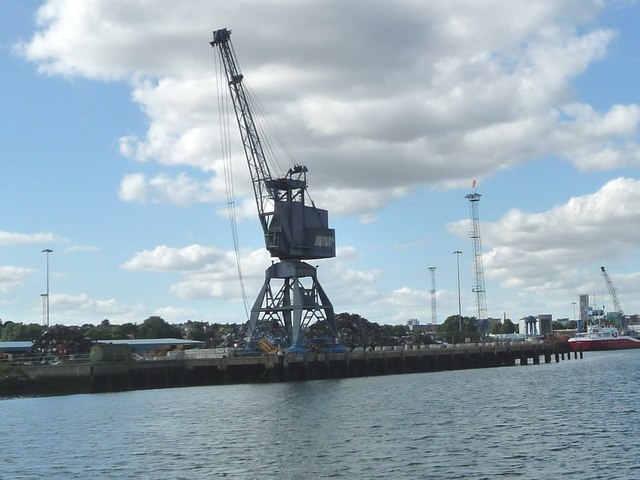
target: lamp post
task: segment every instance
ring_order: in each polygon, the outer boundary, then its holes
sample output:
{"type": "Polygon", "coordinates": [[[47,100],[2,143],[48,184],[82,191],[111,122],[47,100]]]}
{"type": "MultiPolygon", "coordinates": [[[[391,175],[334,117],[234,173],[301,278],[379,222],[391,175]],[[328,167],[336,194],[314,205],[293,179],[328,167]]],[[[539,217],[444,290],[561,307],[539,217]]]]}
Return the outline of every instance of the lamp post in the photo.
{"type": "Polygon", "coordinates": [[[52,249],[43,249],[42,252],[46,254],[46,292],[45,296],[46,300],[46,325],[48,329],[50,324],[49,319],[49,254],[54,252],[52,249]]]}
{"type": "Polygon", "coordinates": [[[452,253],[456,255],[457,273],[457,279],[458,299],[459,327],[459,331],[462,332],[461,312],[461,308],[460,285],[459,262],[459,255],[462,254],[462,251],[457,250],[452,253]]]}

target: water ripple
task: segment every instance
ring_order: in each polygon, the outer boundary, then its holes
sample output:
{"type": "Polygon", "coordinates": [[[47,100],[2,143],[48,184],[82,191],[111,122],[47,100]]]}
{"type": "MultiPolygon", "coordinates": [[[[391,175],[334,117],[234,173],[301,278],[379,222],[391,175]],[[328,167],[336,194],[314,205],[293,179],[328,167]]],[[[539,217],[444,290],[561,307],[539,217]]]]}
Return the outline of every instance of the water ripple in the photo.
{"type": "Polygon", "coordinates": [[[637,458],[640,451],[639,401],[640,355],[636,352],[605,352],[580,359],[525,368],[515,367],[297,383],[188,388],[62,397],[12,399],[0,401],[2,437],[3,476],[16,479],[157,478],[193,479],[406,478],[452,479],[532,479],[561,477],[568,480],[640,478],[637,458]]]}

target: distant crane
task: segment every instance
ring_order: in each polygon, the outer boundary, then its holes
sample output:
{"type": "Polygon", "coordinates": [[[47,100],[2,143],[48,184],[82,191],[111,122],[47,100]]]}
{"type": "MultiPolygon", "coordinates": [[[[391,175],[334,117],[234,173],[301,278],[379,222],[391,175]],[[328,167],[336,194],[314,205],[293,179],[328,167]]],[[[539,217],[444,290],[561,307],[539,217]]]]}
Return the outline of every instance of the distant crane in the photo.
{"type": "Polygon", "coordinates": [[[615,311],[617,312],[620,319],[622,333],[627,333],[627,321],[624,313],[618,298],[617,292],[604,266],[601,266],[601,271],[606,285],[612,300],[614,307],[615,311]]]}
{"type": "Polygon", "coordinates": [[[317,208],[307,197],[307,166],[293,165],[284,176],[274,177],[271,172],[252,112],[253,107],[243,84],[243,76],[238,69],[236,56],[230,40],[231,31],[225,28],[214,31],[210,45],[218,50],[231,96],[253,187],[260,222],[264,235],[265,245],[271,256],[280,259],[265,270],[265,280],[251,310],[246,341],[249,348],[255,348],[260,339],[265,338],[273,343],[295,351],[303,351],[309,340],[304,338],[306,329],[313,322],[324,322],[333,338],[324,348],[337,350],[341,347],[332,304],[317,279],[317,268],[302,260],[335,258],[335,231],[328,226],[328,211],[317,208]]]}

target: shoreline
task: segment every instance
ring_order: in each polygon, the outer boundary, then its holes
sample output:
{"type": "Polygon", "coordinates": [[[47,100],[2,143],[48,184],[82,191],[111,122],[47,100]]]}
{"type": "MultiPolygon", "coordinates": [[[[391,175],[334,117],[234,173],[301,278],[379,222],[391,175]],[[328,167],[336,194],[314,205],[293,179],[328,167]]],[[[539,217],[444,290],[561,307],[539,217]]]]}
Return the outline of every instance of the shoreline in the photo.
{"type": "MultiPolygon", "coordinates": [[[[325,353],[247,356],[237,356],[218,358],[186,358],[164,357],[160,359],[111,363],[62,363],[58,365],[3,365],[0,371],[0,398],[97,393],[194,386],[301,381],[434,372],[448,370],[523,365],[537,365],[572,358],[566,343],[536,342],[463,344],[441,348],[420,348],[410,349],[389,347],[373,351],[353,351],[345,353],[325,353]]],[[[582,358],[582,352],[575,351],[574,358],[582,358]]]]}

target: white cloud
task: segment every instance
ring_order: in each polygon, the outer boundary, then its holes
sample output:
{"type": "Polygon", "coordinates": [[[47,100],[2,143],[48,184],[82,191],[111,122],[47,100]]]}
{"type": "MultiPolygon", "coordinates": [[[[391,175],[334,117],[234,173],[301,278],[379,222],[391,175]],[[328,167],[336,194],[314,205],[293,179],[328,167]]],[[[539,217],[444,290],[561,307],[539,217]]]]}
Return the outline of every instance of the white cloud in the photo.
{"type": "Polygon", "coordinates": [[[198,245],[193,245],[182,248],[173,248],[161,245],[152,250],[146,250],[139,252],[130,260],[121,267],[128,270],[163,271],[176,271],[176,272],[200,270],[212,264],[224,261],[224,253],[217,249],[198,245]]]}
{"type": "Polygon", "coordinates": [[[93,246],[79,245],[73,245],[71,246],[70,246],[65,249],[65,253],[90,252],[98,252],[102,250],[100,247],[93,246]]]}
{"type": "Polygon", "coordinates": [[[174,177],[163,174],[148,178],[142,173],[127,174],[120,183],[119,196],[124,202],[139,203],[167,203],[182,206],[187,206],[193,203],[211,203],[221,198],[215,191],[212,180],[202,181],[190,177],[185,173],[181,173],[174,177]]]}
{"type": "MultiPolygon", "coordinates": [[[[226,25],[231,27],[247,81],[269,114],[269,123],[283,131],[292,151],[310,167],[311,191],[334,214],[375,218],[374,212],[421,184],[450,189],[471,178],[486,177],[497,170],[552,155],[566,158],[585,170],[637,164],[638,105],[618,105],[602,115],[588,105],[576,106],[571,82],[605,54],[616,32],[593,27],[590,23],[602,7],[600,1],[428,2],[403,1],[393,6],[351,3],[349,8],[330,0],[316,4],[326,19],[320,32],[316,16],[297,2],[242,2],[242,7],[201,0],[184,9],[167,0],[160,0],[151,7],[142,1],[87,1],[80,7],[68,0],[50,0],[40,9],[38,34],[19,47],[23,55],[49,74],[129,81],[133,98],[150,119],[147,133],[122,135],[120,152],[133,160],[194,167],[215,175],[209,184],[186,177],[127,175],[122,182],[119,195],[126,202],[172,202],[184,205],[194,201],[225,201],[225,187],[213,77],[215,53],[207,44],[210,29],[226,25]],[[254,18],[270,28],[256,28],[254,18]],[[532,142],[531,138],[546,138],[546,142],[532,142]],[[208,24],[215,17],[220,25],[208,24]]],[[[250,185],[238,141],[233,139],[237,196],[251,198],[250,185]]]]}
{"type": "Polygon", "coordinates": [[[66,241],[52,233],[46,232],[41,232],[33,234],[28,234],[16,232],[10,232],[0,231],[0,246],[14,245],[35,244],[56,243],[66,241]]]}
{"type": "MultiPolygon", "coordinates": [[[[171,286],[171,292],[182,299],[199,299],[214,298],[235,301],[242,301],[242,293],[235,252],[226,252],[218,262],[209,264],[200,269],[185,273],[183,280],[171,286]]],[[[270,263],[270,257],[265,248],[251,251],[240,252],[240,259],[243,282],[246,290],[253,292],[259,289],[264,279],[264,271],[270,263]]],[[[248,299],[249,303],[253,303],[253,299],[248,299]]]]}
{"type": "MultiPolygon", "coordinates": [[[[235,252],[231,251],[223,252],[213,248],[195,245],[182,248],[172,248],[163,246],[137,253],[133,258],[123,265],[123,269],[162,272],[175,272],[181,274],[181,280],[171,285],[170,292],[177,297],[184,300],[205,299],[220,299],[231,302],[239,302],[243,300],[235,252]]],[[[339,247],[336,258],[329,262],[321,263],[320,282],[327,291],[334,292],[335,301],[345,305],[352,305],[354,297],[360,302],[367,303],[379,298],[380,294],[375,284],[382,274],[381,270],[356,270],[353,265],[360,257],[354,247],[339,247]]],[[[273,260],[264,248],[250,251],[240,251],[240,259],[243,285],[248,297],[249,306],[253,303],[255,294],[260,288],[264,280],[265,270],[273,260]]]]}
{"type": "Polygon", "coordinates": [[[562,115],[570,120],[560,122],[561,127],[550,137],[556,146],[557,151],[569,158],[576,167],[583,171],[595,170],[601,171],[628,166],[636,167],[640,165],[640,146],[636,140],[640,121],[640,105],[613,105],[607,113],[599,114],[590,105],[582,104],[570,104],[561,109],[562,115]]]}
{"type": "Polygon", "coordinates": [[[206,171],[212,169],[220,149],[214,150],[215,141],[220,136],[217,124],[215,85],[215,79],[210,74],[198,77],[163,78],[156,82],[148,81],[134,82],[132,97],[153,121],[144,139],[131,135],[120,137],[120,150],[123,155],[138,161],[154,160],[165,165],[190,165],[206,171]]]}
{"type": "Polygon", "coordinates": [[[149,194],[148,191],[147,181],[144,175],[139,173],[126,175],[121,182],[119,193],[120,199],[126,202],[130,202],[147,203],[149,194]]]}
{"type": "Polygon", "coordinates": [[[28,276],[32,274],[34,270],[22,267],[8,266],[0,266],[0,292],[4,293],[8,293],[24,285],[28,276]]]}
{"type": "Polygon", "coordinates": [[[171,306],[167,306],[165,307],[161,307],[156,309],[153,314],[162,318],[169,323],[177,324],[182,323],[188,320],[203,321],[198,319],[200,314],[197,310],[182,308],[171,306]]]}
{"type": "MultiPolygon", "coordinates": [[[[99,323],[104,319],[109,319],[113,324],[129,322],[139,323],[149,316],[148,311],[142,304],[128,305],[121,303],[115,299],[96,299],[85,293],[73,294],[55,293],[50,295],[50,324],[78,325],[99,323]]],[[[41,311],[41,305],[34,306],[34,311],[41,311]]]]}
{"type": "MultiPolygon", "coordinates": [[[[608,182],[595,194],[571,198],[568,202],[541,213],[529,213],[514,209],[507,212],[501,219],[493,223],[483,222],[480,227],[483,245],[491,249],[483,255],[486,277],[500,280],[502,287],[544,292],[551,290],[573,289],[581,285],[590,293],[600,281],[597,275],[581,273],[582,269],[607,258],[620,258],[628,255],[638,247],[637,231],[640,226],[640,211],[634,206],[640,204],[640,181],[626,178],[619,178],[608,182]]],[[[470,229],[467,220],[448,225],[449,229],[461,237],[466,237],[470,229]]]]}
{"type": "MultiPolygon", "coordinates": [[[[90,78],[110,80],[142,75],[153,75],[173,68],[178,72],[188,69],[198,69],[207,59],[205,54],[195,57],[183,54],[200,46],[199,33],[210,30],[208,15],[202,13],[211,9],[211,3],[205,0],[195,0],[181,6],[170,0],[159,0],[151,4],[142,0],[111,1],[89,0],[79,3],[74,0],[49,0],[38,10],[37,19],[40,30],[29,42],[18,46],[19,50],[28,58],[39,63],[39,70],[50,75],[75,76],[85,76],[90,78]],[[165,61],[172,56],[173,62],[165,61]]],[[[217,9],[225,9],[220,4],[217,9]]]]}
{"type": "MultiPolygon", "coordinates": [[[[292,0],[226,2],[202,0],[182,4],[169,0],[85,0],[47,0],[39,12],[38,32],[17,50],[49,75],[123,82],[130,87],[132,100],[148,118],[146,130],[120,132],[120,153],[139,168],[160,169],[158,174],[134,173],[123,176],[118,194],[123,202],[188,205],[199,202],[220,204],[219,213],[226,215],[228,167],[232,166],[238,218],[256,217],[247,165],[238,138],[231,138],[230,162],[223,161],[214,77],[216,52],[207,45],[212,28],[229,26],[247,83],[267,112],[269,124],[280,130],[299,162],[309,165],[310,192],[317,205],[335,216],[355,216],[365,224],[384,217],[384,208],[426,186],[436,189],[459,188],[473,178],[489,178],[497,171],[548,157],[563,159],[584,172],[640,165],[638,139],[639,105],[634,103],[597,107],[580,98],[573,82],[592,65],[604,57],[618,34],[593,22],[607,5],[599,0],[545,0],[420,2],[403,0],[394,3],[322,0],[311,5],[292,0]]],[[[497,222],[482,224],[483,242],[492,249],[485,255],[487,278],[529,293],[592,286],[582,279],[581,260],[633,252],[635,180],[618,178],[591,196],[577,197],[544,213],[511,210],[497,222]]],[[[207,298],[239,299],[234,254],[198,245],[182,248],[158,247],[138,253],[123,265],[124,269],[176,273],[179,278],[170,291],[182,299],[207,298]]],[[[336,303],[397,311],[398,321],[419,303],[420,291],[397,288],[386,298],[379,286],[383,271],[356,267],[359,260],[356,248],[339,249],[338,258],[322,266],[322,282],[337,292],[336,303]]],[[[246,281],[259,286],[270,257],[263,250],[242,253],[246,281]]],[[[0,234],[0,245],[61,241],[52,234],[0,234]]],[[[450,226],[462,237],[467,238],[467,222],[450,226]]],[[[634,278],[621,276],[617,279],[628,286],[634,278]]],[[[527,300],[513,295],[514,303],[527,300]]]]}

